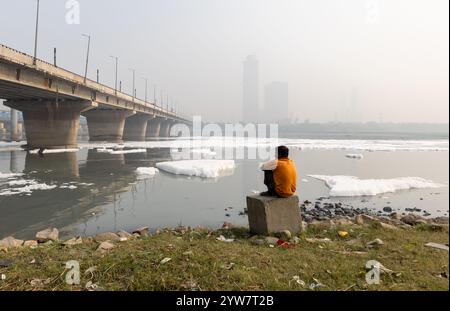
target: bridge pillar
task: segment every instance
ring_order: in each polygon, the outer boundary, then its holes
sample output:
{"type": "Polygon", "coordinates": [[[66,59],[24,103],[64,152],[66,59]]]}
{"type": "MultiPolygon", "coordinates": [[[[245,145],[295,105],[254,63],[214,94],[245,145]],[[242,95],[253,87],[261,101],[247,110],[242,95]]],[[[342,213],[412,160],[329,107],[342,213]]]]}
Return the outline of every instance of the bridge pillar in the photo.
{"type": "Polygon", "coordinates": [[[119,109],[92,109],[81,114],[86,117],[88,126],[90,141],[98,141],[117,142],[121,142],[123,138],[124,129],[125,123],[125,119],[130,116],[135,114],[134,111],[119,109]]]}
{"type": "Polygon", "coordinates": [[[59,100],[57,103],[55,100],[16,100],[3,103],[9,107],[16,110],[22,111],[24,122],[28,149],[34,149],[43,148],[47,149],[74,148],[77,146],[77,136],[79,125],[79,118],[82,111],[93,106],[91,101],[59,100]]]}
{"type": "Polygon", "coordinates": [[[154,117],[148,114],[139,113],[133,116],[128,117],[125,122],[124,132],[123,139],[127,141],[145,141],[148,124],[148,121],[154,117]]]}
{"type": "Polygon", "coordinates": [[[162,122],[160,132],[160,137],[162,137],[166,138],[170,137],[170,130],[173,124],[173,120],[166,120],[162,122]]]}
{"type": "Polygon", "coordinates": [[[156,117],[148,121],[147,130],[146,135],[147,139],[155,138],[160,136],[160,132],[161,124],[162,123],[164,119],[159,117],[156,117]]]}

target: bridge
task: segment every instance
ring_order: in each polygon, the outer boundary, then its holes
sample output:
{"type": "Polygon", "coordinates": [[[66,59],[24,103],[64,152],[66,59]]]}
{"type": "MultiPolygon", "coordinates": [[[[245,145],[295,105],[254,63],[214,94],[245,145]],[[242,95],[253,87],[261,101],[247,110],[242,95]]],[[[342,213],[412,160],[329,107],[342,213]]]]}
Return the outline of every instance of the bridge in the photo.
{"type": "Polygon", "coordinates": [[[188,120],[167,109],[158,106],[154,103],[142,100],[79,75],[21,52],[0,44],[0,98],[7,100],[3,103],[9,107],[22,112],[27,140],[27,148],[46,148],[50,149],[73,148],[77,146],[77,136],[79,125],[80,115],[86,117],[88,126],[90,141],[120,142],[124,140],[129,141],[142,141],[158,137],[169,137],[171,128],[176,124],[191,124],[188,120]]]}

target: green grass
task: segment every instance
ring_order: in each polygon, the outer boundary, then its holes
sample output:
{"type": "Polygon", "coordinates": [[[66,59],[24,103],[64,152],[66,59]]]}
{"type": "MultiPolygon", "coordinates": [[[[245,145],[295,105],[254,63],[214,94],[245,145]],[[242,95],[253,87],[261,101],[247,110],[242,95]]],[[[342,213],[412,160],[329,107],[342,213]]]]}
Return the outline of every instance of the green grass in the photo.
{"type": "Polygon", "coordinates": [[[448,229],[423,226],[407,230],[385,230],[377,226],[353,226],[345,228],[350,234],[348,238],[340,238],[337,233],[338,229],[312,230],[300,236],[300,243],[291,249],[252,244],[245,229],[238,229],[208,233],[204,231],[189,231],[183,234],[168,230],[160,234],[137,240],[117,243],[114,249],[105,254],[96,253],[98,243],[92,242],[67,248],[59,243],[39,247],[35,249],[18,249],[0,253],[0,259],[11,259],[15,264],[0,269],[0,274],[6,274],[6,279],[0,282],[0,290],[83,290],[86,283],[91,281],[106,290],[184,290],[193,288],[203,290],[310,290],[309,285],[317,280],[324,285],[316,290],[448,290],[448,252],[425,247],[427,242],[448,243],[448,229]],[[380,285],[367,285],[365,281],[365,265],[368,260],[376,260],[395,273],[382,275],[380,285]],[[72,286],[65,284],[65,261],[76,260],[80,262],[81,284],[72,286]],[[367,248],[366,243],[376,238],[382,239],[385,244],[376,249],[367,248]],[[236,237],[235,243],[226,243],[215,240],[219,234],[236,237]],[[331,238],[332,243],[308,243],[305,238],[331,238]],[[85,275],[84,271],[93,266],[98,267],[94,273],[85,275]],[[303,287],[293,279],[295,275],[307,285],[303,287]],[[172,259],[168,263],[160,264],[161,260],[167,257],[172,259]],[[43,280],[42,285],[31,281],[36,279],[43,280]]]}

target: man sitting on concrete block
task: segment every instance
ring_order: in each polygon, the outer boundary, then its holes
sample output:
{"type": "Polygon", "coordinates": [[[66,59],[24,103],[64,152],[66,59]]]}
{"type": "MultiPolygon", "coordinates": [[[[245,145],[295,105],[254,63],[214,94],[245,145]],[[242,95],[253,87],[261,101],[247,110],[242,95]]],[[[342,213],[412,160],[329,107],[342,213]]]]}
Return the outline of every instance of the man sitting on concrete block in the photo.
{"type": "Polygon", "coordinates": [[[265,177],[264,182],[269,191],[261,193],[259,196],[251,196],[247,197],[247,206],[250,231],[256,234],[267,234],[284,230],[288,230],[293,234],[297,234],[301,229],[301,218],[299,206],[299,198],[294,195],[296,191],[296,168],[294,163],[289,158],[289,149],[284,146],[277,147],[277,160],[271,161],[263,164],[260,168],[264,171],[265,177]]]}
{"type": "Polygon", "coordinates": [[[261,168],[264,172],[264,183],[267,187],[268,191],[261,193],[260,196],[269,196],[285,198],[293,196],[296,191],[296,176],[297,174],[295,165],[293,161],[289,159],[289,149],[285,146],[279,146],[277,149],[277,160],[270,161],[266,163],[262,164],[261,168]]]}

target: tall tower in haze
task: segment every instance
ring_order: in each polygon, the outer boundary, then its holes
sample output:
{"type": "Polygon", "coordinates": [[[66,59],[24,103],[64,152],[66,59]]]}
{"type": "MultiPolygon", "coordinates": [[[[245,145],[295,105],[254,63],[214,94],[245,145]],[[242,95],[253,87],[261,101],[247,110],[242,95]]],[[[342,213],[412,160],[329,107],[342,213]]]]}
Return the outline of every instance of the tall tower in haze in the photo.
{"type": "Polygon", "coordinates": [[[259,106],[259,63],[254,55],[249,55],[244,62],[243,75],[243,122],[254,123],[258,122],[259,106]]]}

